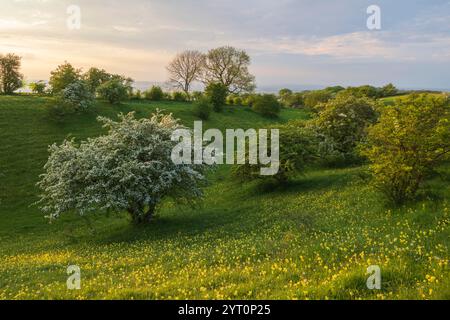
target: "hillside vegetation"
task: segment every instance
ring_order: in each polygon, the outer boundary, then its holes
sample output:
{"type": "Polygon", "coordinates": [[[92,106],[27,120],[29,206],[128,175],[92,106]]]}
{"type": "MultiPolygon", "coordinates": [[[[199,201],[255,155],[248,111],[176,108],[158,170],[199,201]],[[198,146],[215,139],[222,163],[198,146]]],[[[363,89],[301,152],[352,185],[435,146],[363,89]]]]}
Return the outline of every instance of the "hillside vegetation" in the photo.
{"type": "MultiPolygon", "coordinates": [[[[138,117],[146,117],[158,108],[171,112],[187,126],[193,126],[194,116],[189,103],[175,102],[129,102],[119,105],[111,105],[97,101],[93,107],[83,113],[67,116],[62,122],[51,118],[46,110],[50,98],[30,96],[0,96],[0,295],[0,299],[86,298],[217,299],[385,299],[450,299],[449,244],[450,166],[440,168],[439,175],[427,182],[429,193],[414,203],[395,208],[387,206],[378,193],[369,186],[363,175],[364,166],[332,169],[311,169],[280,188],[256,182],[238,183],[230,178],[230,166],[221,166],[212,174],[203,205],[195,208],[179,206],[167,201],[151,225],[138,227],[130,225],[126,214],[83,218],[68,215],[51,224],[33,204],[38,198],[37,182],[48,156],[47,147],[71,135],[78,140],[99,135],[104,131],[95,119],[99,115],[115,118],[119,112],[135,111],[138,117]],[[382,290],[372,290],[366,288],[366,269],[371,265],[379,265],[382,272],[382,290]],[[77,265],[81,267],[82,290],[69,291],[66,287],[68,265],[77,265]]],[[[204,128],[257,128],[285,122],[291,119],[309,119],[309,113],[301,109],[282,109],[279,118],[269,119],[252,112],[250,108],[227,106],[222,113],[213,113],[204,124],[204,128]]]]}

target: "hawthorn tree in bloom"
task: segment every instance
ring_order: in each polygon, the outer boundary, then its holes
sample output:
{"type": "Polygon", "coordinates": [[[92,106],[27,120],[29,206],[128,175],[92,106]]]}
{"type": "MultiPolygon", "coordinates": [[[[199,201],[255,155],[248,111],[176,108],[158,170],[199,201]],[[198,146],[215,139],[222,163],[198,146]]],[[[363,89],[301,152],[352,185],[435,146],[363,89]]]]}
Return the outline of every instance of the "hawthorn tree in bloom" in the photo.
{"type": "Polygon", "coordinates": [[[74,140],[66,140],[60,145],[53,144],[49,147],[50,155],[44,167],[45,171],[38,185],[42,191],[41,197],[38,203],[49,219],[53,219],[68,211],[74,211],[81,215],[96,211],[120,212],[127,211],[135,224],[148,223],[154,214],[157,207],[164,198],[170,197],[179,202],[194,202],[202,197],[201,186],[206,182],[204,174],[206,169],[204,164],[197,165],[183,164],[175,165],[171,159],[171,153],[174,145],[179,142],[171,140],[172,131],[183,127],[170,115],[164,115],[158,111],[149,119],[135,119],[134,114],[120,114],[118,122],[102,117],[98,118],[108,130],[107,134],[76,144],[74,140]]]}

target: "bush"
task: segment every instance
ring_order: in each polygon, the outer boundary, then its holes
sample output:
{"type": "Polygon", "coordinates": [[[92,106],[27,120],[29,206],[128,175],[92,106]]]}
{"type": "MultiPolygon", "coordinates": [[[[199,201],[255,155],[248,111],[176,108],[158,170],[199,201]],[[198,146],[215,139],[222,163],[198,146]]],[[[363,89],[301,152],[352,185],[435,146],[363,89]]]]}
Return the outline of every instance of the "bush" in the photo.
{"type": "Polygon", "coordinates": [[[109,103],[114,104],[118,104],[123,101],[127,99],[129,94],[130,88],[129,86],[124,84],[122,79],[113,79],[106,82],[99,86],[97,90],[98,95],[102,98],[109,101],[109,103]]]}
{"type": "Polygon", "coordinates": [[[44,94],[45,92],[46,86],[47,86],[45,82],[41,80],[39,81],[30,83],[29,86],[29,87],[33,93],[38,94],[44,94]]]}
{"type": "Polygon", "coordinates": [[[280,111],[280,105],[275,95],[269,94],[264,94],[256,97],[255,102],[254,101],[252,108],[255,112],[267,117],[276,117],[280,111]]]}
{"type": "Polygon", "coordinates": [[[370,169],[373,175],[373,183],[390,201],[396,204],[401,204],[409,200],[413,200],[427,177],[442,161],[449,159],[450,151],[450,116],[449,101],[445,96],[421,95],[413,94],[404,99],[397,100],[395,106],[387,106],[382,109],[379,122],[370,128],[368,132],[368,141],[362,148],[362,152],[371,162],[370,169]]]}
{"type": "Polygon", "coordinates": [[[49,81],[49,85],[51,86],[53,94],[57,94],[66,88],[70,84],[76,81],[81,79],[81,69],[75,69],[70,63],[66,62],[64,64],[57,67],[57,69],[51,72],[51,76],[49,81]]]}
{"type": "Polygon", "coordinates": [[[256,101],[257,95],[255,94],[248,94],[243,96],[243,100],[242,101],[244,106],[252,107],[255,101],[256,101]]]}
{"type": "Polygon", "coordinates": [[[204,98],[204,96],[203,92],[199,91],[193,91],[191,95],[191,97],[193,101],[197,101],[203,98],[204,98]]]}
{"type": "Polygon", "coordinates": [[[320,112],[317,117],[309,121],[308,125],[318,136],[320,144],[324,152],[323,155],[327,162],[331,165],[336,159],[338,162],[343,160],[351,162],[358,160],[358,155],[355,149],[356,146],[366,138],[368,126],[376,121],[377,115],[375,111],[376,105],[374,101],[367,98],[359,98],[352,96],[339,96],[323,105],[323,111],[320,112]]]}
{"type": "Polygon", "coordinates": [[[301,93],[293,93],[289,94],[285,93],[284,95],[280,95],[279,99],[281,104],[286,107],[294,108],[298,108],[303,106],[304,104],[303,94],[301,93]]]}
{"type": "Polygon", "coordinates": [[[204,98],[199,100],[194,103],[193,111],[196,116],[203,120],[205,120],[209,119],[210,114],[212,110],[212,106],[208,99],[204,98]]]}
{"type": "Polygon", "coordinates": [[[112,78],[114,76],[105,71],[105,70],[93,67],[88,70],[82,77],[85,80],[89,87],[91,92],[95,94],[96,91],[98,87],[112,78]]]}
{"type": "Polygon", "coordinates": [[[90,90],[89,86],[86,82],[81,80],[77,80],[69,85],[58,94],[56,101],[60,106],[64,105],[66,107],[65,109],[77,111],[82,110],[88,109],[94,102],[94,94],[90,90]]]}
{"type": "Polygon", "coordinates": [[[234,101],[235,95],[233,94],[229,95],[226,98],[226,104],[229,105],[233,105],[234,103],[234,101]]]}
{"type": "Polygon", "coordinates": [[[164,93],[162,89],[158,86],[151,86],[153,87],[149,90],[145,92],[145,98],[148,100],[155,101],[159,101],[163,99],[164,95],[164,93]]]}
{"type": "Polygon", "coordinates": [[[241,97],[240,96],[236,96],[235,98],[234,96],[233,104],[237,106],[241,106],[243,103],[243,101],[241,97]]]}
{"type": "Polygon", "coordinates": [[[224,105],[225,105],[228,92],[228,88],[224,85],[220,83],[213,82],[209,84],[208,84],[205,90],[205,94],[212,104],[214,111],[218,112],[222,111],[224,105]]]}
{"type": "Polygon", "coordinates": [[[172,94],[172,99],[175,101],[180,102],[184,102],[188,100],[188,99],[187,95],[183,92],[179,91],[174,91],[172,94]]]}
{"type": "Polygon", "coordinates": [[[304,98],[303,102],[305,106],[306,107],[314,111],[317,105],[328,102],[332,97],[332,95],[330,92],[323,90],[313,90],[315,91],[311,91],[304,94],[304,98]]]}
{"type": "Polygon", "coordinates": [[[133,92],[131,99],[134,100],[138,100],[138,101],[142,99],[142,94],[141,90],[136,90],[136,92],[133,92]]]}
{"type": "Polygon", "coordinates": [[[83,216],[100,211],[109,212],[128,212],[134,223],[146,223],[150,222],[160,203],[166,198],[170,197],[177,202],[190,203],[197,201],[202,195],[201,187],[205,181],[204,173],[206,166],[202,164],[196,165],[175,165],[171,159],[171,153],[177,142],[170,139],[174,130],[181,128],[177,120],[173,119],[171,115],[154,114],[151,119],[136,119],[131,112],[127,115],[120,114],[118,122],[98,117],[108,130],[107,134],[77,144],[72,140],[65,141],[60,145],[53,144],[49,149],[50,155],[44,167],[44,172],[38,185],[41,190],[39,205],[51,220],[57,218],[62,214],[73,211],[83,216]]]}
{"type": "Polygon", "coordinates": [[[242,181],[259,180],[273,180],[278,184],[282,185],[291,178],[299,174],[309,165],[313,164],[317,158],[317,142],[313,133],[305,127],[301,121],[291,121],[284,125],[275,127],[280,131],[279,158],[280,164],[278,172],[273,176],[264,176],[260,175],[260,169],[263,165],[260,164],[252,165],[248,163],[248,150],[247,153],[247,163],[242,165],[238,165],[234,167],[232,173],[235,178],[242,181]]]}

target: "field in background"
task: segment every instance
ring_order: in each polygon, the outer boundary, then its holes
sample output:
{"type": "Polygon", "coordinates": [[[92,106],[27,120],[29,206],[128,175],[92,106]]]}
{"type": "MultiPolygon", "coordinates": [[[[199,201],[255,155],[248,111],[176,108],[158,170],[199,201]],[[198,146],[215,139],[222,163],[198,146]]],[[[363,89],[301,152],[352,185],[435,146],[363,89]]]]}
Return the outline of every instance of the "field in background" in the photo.
{"type": "MultiPolygon", "coordinates": [[[[131,102],[117,107],[99,102],[87,113],[69,116],[63,123],[50,119],[45,109],[49,99],[29,96],[1,96],[0,101],[0,252],[0,298],[129,298],[176,299],[215,298],[306,299],[409,298],[416,299],[433,298],[450,299],[449,245],[450,167],[441,168],[442,180],[437,177],[429,182],[430,196],[406,207],[393,209],[385,206],[379,194],[373,191],[361,177],[363,167],[311,170],[282,189],[255,183],[241,184],[229,179],[229,166],[222,166],[212,174],[204,203],[200,208],[176,207],[170,202],[165,203],[152,225],[145,227],[132,227],[125,215],[99,216],[84,219],[69,215],[50,225],[36,207],[30,206],[37,198],[36,182],[48,155],[47,146],[70,135],[82,139],[100,134],[104,131],[95,119],[97,115],[115,117],[118,112],[136,111],[137,116],[146,117],[158,107],[172,113],[190,127],[195,119],[188,103],[163,102],[159,103],[131,102]],[[379,265],[382,273],[382,290],[372,291],[366,288],[366,268],[371,265],[379,265]],[[82,290],[72,291],[66,289],[67,265],[78,265],[81,269],[82,290]]],[[[214,113],[204,127],[231,128],[263,127],[275,123],[241,107],[227,107],[222,114],[214,113]]],[[[285,122],[290,119],[308,119],[308,114],[302,110],[284,109],[278,122],[285,122]]]]}

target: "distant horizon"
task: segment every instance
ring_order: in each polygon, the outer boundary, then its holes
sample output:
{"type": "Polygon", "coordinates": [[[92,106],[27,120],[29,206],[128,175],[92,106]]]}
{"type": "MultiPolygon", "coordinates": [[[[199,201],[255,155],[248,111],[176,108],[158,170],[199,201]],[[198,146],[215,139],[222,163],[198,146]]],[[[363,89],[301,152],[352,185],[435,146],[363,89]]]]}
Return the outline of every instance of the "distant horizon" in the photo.
{"type": "MultiPolygon", "coordinates": [[[[323,89],[327,87],[337,86],[348,87],[355,87],[359,86],[368,85],[374,86],[373,84],[367,83],[351,86],[347,86],[339,84],[331,84],[327,85],[321,84],[296,84],[293,83],[289,84],[283,84],[265,85],[257,86],[255,92],[276,93],[281,89],[287,88],[293,91],[297,91],[297,92],[309,90],[318,90],[323,89]]],[[[165,81],[139,80],[134,81],[133,88],[140,90],[150,89],[152,85],[160,86],[164,88],[168,89],[169,84],[165,81]]],[[[396,88],[403,91],[413,90],[422,91],[433,91],[450,92],[450,88],[415,87],[400,87],[393,83],[396,88]]],[[[33,79],[26,81],[27,85],[32,82],[39,81],[44,81],[48,83],[49,79],[33,79]]],[[[201,89],[197,86],[194,86],[193,91],[201,89]]],[[[22,92],[26,92],[26,90],[18,90],[22,92]]]]}

